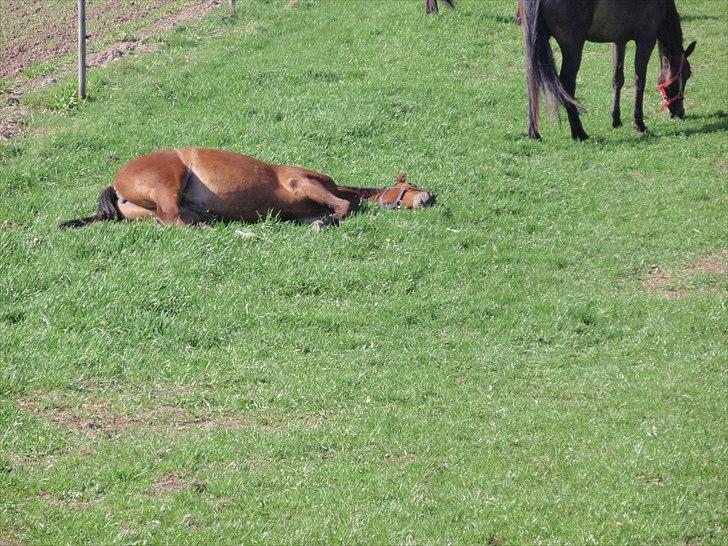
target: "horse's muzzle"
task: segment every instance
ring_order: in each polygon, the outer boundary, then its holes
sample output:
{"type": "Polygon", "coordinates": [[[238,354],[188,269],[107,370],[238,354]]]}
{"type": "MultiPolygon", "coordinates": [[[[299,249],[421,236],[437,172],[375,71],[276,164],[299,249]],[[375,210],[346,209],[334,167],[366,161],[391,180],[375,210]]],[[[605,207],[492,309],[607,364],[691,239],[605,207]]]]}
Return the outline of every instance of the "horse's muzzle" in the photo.
{"type": "Polygon", "coordinates": [[[435,196],[428,192],[423,192],[415,197],[412,207],[416,209],[423,208],[430,206],[435,203],[435,196]]]}

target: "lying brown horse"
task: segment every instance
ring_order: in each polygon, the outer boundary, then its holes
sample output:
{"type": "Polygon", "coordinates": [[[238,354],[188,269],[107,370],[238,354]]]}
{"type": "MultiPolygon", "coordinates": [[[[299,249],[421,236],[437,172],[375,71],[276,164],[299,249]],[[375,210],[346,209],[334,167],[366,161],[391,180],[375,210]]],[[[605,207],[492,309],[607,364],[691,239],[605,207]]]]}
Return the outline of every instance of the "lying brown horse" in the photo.
{"type": "Polygon", "coordinates": [[[81,227],[89,223],[100,221],[154,219],[165,225],[203,225],[210,220],[254,222],[270,214],[289,220],[312,224],[312,229],[317,231],[344,218],[364,199],[370,199],[390,208],[422,208],[434,203],[434,196],[407,182],[404,174],[400,174],[391,188],[360,188],[339,186],[327,175],[301,168],[267,163],[248,156],[221,150],[197,148],[159,150],[130,161],[119,170],[113,184],[103,191],[95,215],[62,223],[59,227],[81,227]]]}

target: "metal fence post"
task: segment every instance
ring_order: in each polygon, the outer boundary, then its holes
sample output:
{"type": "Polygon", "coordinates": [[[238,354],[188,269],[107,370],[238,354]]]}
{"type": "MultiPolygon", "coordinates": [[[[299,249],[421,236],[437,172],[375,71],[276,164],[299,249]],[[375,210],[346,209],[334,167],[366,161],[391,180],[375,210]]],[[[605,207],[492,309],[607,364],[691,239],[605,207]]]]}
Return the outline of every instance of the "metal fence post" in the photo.
{"type": "Polygon", "coordinates": [[[85,16],[85,0],[78,0],[78,77],[78,91],[80,99],[86,99],[86,39],[85,16]]]}

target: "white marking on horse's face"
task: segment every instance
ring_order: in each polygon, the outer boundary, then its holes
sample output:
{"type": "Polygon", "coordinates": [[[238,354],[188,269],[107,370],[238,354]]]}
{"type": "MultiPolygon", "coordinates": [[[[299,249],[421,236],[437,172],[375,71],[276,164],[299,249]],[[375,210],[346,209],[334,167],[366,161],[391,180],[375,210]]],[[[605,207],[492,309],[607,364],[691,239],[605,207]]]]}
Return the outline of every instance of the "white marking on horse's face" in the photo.
{"type": "Polygon", "coordinates": [[[435,200],[435,196],[428,192],[423,191],[417,195],[414,199],[412,207],[416,209],[424,208],[433,204],[435,200]]]}

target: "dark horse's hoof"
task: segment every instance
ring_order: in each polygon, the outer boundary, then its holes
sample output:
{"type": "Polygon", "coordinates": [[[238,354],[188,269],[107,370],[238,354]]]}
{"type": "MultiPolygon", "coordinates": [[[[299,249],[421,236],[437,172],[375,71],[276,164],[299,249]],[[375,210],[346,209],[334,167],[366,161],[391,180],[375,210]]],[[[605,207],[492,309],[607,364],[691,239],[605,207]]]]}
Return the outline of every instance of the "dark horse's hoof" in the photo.
{"type": "Polygon", "coordinates": [[[579,141],[584,141],[588,139],[589,139],[589,137],[586,133],[582,131],[582,132],[572,136],[573,139],[579,141]]]}
{"type": "Polygon", "coordinates": [[[615,119],[614,121],[613,119],[612,126],[614,128],[618,128],[622,126],[622,124],[621,120],[617,119],[615,119]]]}

